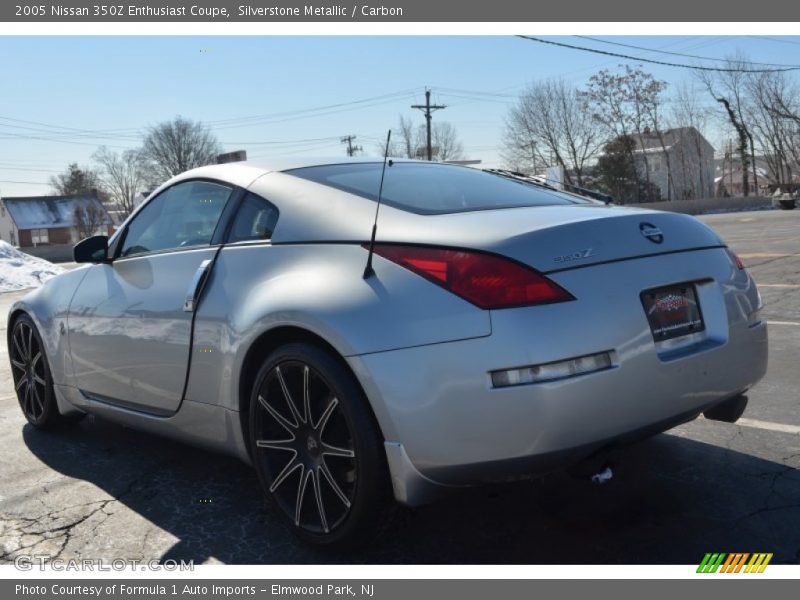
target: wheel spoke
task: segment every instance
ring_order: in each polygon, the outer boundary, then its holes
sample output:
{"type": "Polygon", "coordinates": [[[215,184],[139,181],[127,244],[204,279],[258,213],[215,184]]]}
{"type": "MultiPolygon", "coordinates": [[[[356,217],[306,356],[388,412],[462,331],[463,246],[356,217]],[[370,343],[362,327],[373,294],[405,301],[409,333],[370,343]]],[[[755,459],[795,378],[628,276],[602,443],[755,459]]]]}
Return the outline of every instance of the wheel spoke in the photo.
{"type": "Polygon", "coordinates": [[[14,344],[18,353],[20,358],[25,358],[27,354],[24,348],[24,337],[22,333],[22,325],[17,331],[13,337],[14,344]]]}
{"type": "Polygon", "coordinates": [[[294,436],[293,438],[282,440],[256,440],[256,447],[278,450],[296,452],[293,447],[295,440],[294,436]]]}
{"type": "Polygon", "coordinates": [[[312,471],[305,471],[305,467],[301,463],[301,472],[296,499],[295,514],[294,521],[296,526],[299,526],[303,499],[309,478],[312,474],[312,471]]]}
{"type": "Polygon", "coordinates": [[[46,381],[42,378],[36,374],[35,373],[33,374],[34,380],[35,382],[39,384],[44,386],[46,385],[46,381]]]}
{"type": "Polygon", "coordinates": [[[321,481],[319,477],[319,471],[309,471],[312,481],[313,487],[322,527],[325,533],[329,532],[325,510],[323,504],[321,489],[321,481]]]}
{"type": "Polygon", "coordinates": [[[331,456],[351,458],[355,456],[353,450],[348,449],[334,446],[327,444],[323,442],[321,454],[324,456],[331,456]]]}
{"type": "Polygon", "coordinates": [[[35,369],[42,357],[42,353],[41,352],[37,352],[33,357],[31,360],[31,369],[35,369]]]}
{"type": "Polygon", "coordinates": [[[15,389],[18,392],[22,386],[22,385],[26,384],[27,380],[26,377],[22,376],[16,384],[15,389]]]}
{"type": "Polygon", "coordinates": [[[282,373],[279,366],[275,368],[275,372],[278,379],[287,403],[294,419],[297,427],[302,423],[305,423],[305,420],[299,412],[289,391],[282,373]]]}
{"type": "Polygon", "coordinates": [[[294,437],[294,432],[297,428],[297,426],[289,421],[268,403],[264,397],[259,395],[258,400],[264,409],[288,432],[294,437]]]}
{"type": "Polygon", "coordinates": [[[44,411],[44,407],[43,402],[41,398],[35,385],[31,385],[30,387],[32,390],[32,400],[35,400],[35,405],[31,406],[34,408],[38,407],[39,414],[41,415],[44,411]]]}
{"type": "Polygon", "coordinates": [[[12,357],[11,362],[12,366],[24,372],[26,370],[25,363],[18,361],[13,358],[12,357]]]}
{"type": "MultiPolygon", "coordinates": [[[[275,479],[270,486],[269,490],[272,494],[281,485],[292,472],[298,468],[303,468],[303,464],[295,460],[296,458],[296,452],[287,463],[279,475],[275,479]]],[[[302,471],[301,476],[302,478],[302,471]]]]}
{"type": "Polygon", "coordinates": [[[348,509],[350,506],[350,501],[335,480],[329,469],[323,459],[317,472],[321,472],[335,493],[348,509]]]}
{"type": "Polygon", "coordinates": [[[306,365],[304,366],[303,383],[303,395],[304,419],[304,423],[309,423],[313,425],[313,421],[311,417],[310,398],[309,382],[310,374],[310,368],[306,365]]]}
{"type": "Polygon", "coordinates": [[[338,399],[335,397],[333,397],[324,412],[316,426],[313,427],[318,433],[320,437],[321,437],[325,427],[330,417],[338,405],[338,399]]]}
{"type": "Polygon", "coordinates": [[[29,327],[28,330],[27,354],[27,359],[31,360],[32,351],[33,333],[33,328],[29,327]]]}
{"type": "Polygon", "coordinates": [[[31,404],[31,395],[30,384],[25,389],[23,397],[24,398],[23,405],[23,410],[25,414],[29,416],[33,416],[31,404]]]}

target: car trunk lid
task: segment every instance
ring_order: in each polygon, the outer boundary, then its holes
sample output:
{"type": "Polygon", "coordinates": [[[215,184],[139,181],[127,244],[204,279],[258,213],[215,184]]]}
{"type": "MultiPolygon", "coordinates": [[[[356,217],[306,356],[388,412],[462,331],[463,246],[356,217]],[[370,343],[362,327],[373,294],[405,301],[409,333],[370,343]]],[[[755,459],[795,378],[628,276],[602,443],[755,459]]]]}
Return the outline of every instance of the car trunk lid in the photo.
{"type": "Polygon", "coordinates": [[[710,228],[691,216],[651,210],[599,205],[575,205],[571,206],[549,206],[480,211],[434,216],[418,217],[429,221],[430,227],[413,227],[413,239],[403,232],[403,228],[384,223],[379,224],[379,240],[461,247],[492,252],[511,258],[545,272],[584,267],[596,264],[685,251],[723,246],[723,242],[710,228]]]}

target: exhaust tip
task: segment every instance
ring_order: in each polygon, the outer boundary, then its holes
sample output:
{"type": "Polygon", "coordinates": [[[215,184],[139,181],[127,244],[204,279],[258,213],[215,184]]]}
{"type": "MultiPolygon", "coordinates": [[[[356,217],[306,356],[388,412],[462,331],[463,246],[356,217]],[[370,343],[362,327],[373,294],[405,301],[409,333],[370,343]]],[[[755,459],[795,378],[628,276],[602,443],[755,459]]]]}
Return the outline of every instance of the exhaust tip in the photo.
{"type": "Polygon", "coordinates": [[[745,394],[740,394],[711,407],[702,413],[706,419],[730,423],[734,423],[743,415],[748,403],[748,398],[745,394]]]}

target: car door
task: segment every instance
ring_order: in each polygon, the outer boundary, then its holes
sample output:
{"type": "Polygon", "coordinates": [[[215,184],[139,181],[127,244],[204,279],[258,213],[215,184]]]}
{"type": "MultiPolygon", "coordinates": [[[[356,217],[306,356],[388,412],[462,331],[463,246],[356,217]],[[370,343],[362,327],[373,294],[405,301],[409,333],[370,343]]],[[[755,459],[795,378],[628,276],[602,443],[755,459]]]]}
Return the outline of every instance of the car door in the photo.
{"type": "Polygon", "coordinates": [[[181,402],[189,364],[194,309],[218,248],[223,213],[233,194],[233,188],[217,182],[195,180],[177,183],[152,199],[129,222],[112,251],[111,263],[92,265],[72,299],[68,320],[69,343],[76,385],[88,399],[162,415],[175,413],[181,402]]]}

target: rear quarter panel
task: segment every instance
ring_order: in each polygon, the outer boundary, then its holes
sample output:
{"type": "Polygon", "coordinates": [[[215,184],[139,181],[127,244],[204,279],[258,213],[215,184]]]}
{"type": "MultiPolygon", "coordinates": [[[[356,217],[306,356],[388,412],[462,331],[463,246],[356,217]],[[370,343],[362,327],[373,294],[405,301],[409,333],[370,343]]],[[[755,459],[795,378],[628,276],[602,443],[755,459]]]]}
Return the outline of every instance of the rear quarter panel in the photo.
{"type": "Polygon", "coordinates": [[[322,337],[343,356],[377,352],[490,335],[490,315],[405,269],[376,256],[374,262],[376,276],[363,279],[367,251],[358,244],[313,244],[279,245],[258,244],[225,247],[219,255],[196,316],[191,366],[186,398],[193,401],[225,404],[229,409],[238,410],[239,377],[248,349],[262,335],[280,326],[296,326],[322,337]]]}

